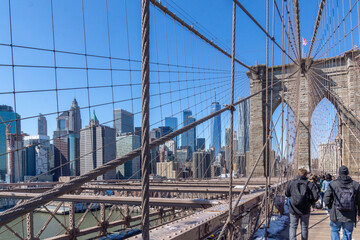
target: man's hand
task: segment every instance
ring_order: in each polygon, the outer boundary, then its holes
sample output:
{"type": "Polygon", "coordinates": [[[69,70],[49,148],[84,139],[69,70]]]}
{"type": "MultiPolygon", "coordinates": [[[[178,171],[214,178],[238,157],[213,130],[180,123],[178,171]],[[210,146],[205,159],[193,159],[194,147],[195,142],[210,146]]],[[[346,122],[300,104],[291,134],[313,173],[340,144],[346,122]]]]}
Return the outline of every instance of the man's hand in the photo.
{"type": "Polygon", "coordinates": [[[357,216],[357,220],[360,221],[360,216],[357,216]]]}

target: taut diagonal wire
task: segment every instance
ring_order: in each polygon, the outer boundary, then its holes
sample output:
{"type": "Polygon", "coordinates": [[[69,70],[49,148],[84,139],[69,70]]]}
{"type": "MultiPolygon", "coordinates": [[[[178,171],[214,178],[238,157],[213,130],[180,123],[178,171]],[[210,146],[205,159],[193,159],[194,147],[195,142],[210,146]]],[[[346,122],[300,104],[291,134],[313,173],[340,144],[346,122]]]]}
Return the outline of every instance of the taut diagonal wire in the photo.
{"type": "Polygon", "coordinates": [[[300,18],[299,14],[300,14],[299,4],[299,0],[293,0],[295,14],[296,20],[296,26],[297,42],[298,60],[298,64],[301,65],[301,45],[300,22],[300,18]]]}
{"type": "MultiPolygon", "coordinates": [[[[155,0],[150,0],[152,4],[153,4],[161,10],[166,14],[173,18],[176,21],[193,33],[202,39],[207,43],[222,53],[226,56],[230,58],[232,58],[232,56],[213,42],[206,37],[195,29],[173,13],[159,2],[155,0]]],[[[241,61],[235,58],[235,61],[244,67],[253,72],[254,72],[254,70],[241,61]]]]}
{"type": "Polygon", "coordinates": [[[310,47],[307,58],[309,59],[310,58],[314,43],[316,38],[317,32],[319,27],[322,14],[325,3],[326,0],[321,0],[321,2],[319,6],[319,9],[317,19],[316,21],[314,30],[312,38],[310,47]]]}

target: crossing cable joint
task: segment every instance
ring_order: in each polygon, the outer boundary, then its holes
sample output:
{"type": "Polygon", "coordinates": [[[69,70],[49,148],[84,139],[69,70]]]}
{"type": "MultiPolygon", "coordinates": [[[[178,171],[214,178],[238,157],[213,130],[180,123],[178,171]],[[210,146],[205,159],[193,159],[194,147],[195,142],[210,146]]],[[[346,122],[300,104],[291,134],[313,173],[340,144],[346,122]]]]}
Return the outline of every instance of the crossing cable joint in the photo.
{"type": "Polygon", "coordinates": [[[229,110],[231,112],[237,111],[236,110],[235,105],[233,104],[226,104],[222,106],[226,107],[224,108],[228,108],[226,109],[229,110]]]}

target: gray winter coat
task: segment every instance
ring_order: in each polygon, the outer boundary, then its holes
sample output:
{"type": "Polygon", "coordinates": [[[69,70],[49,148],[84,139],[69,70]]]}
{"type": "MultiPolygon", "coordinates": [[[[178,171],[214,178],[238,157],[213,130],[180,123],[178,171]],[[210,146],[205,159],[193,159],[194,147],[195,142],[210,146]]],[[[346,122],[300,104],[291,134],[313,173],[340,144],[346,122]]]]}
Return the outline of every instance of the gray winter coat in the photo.
{"type": "Polygon", "coordinates": [[[331,221],[344,222],[352,222],[356,223],[356,216],[360,216],[360,187],[358,182],[352,180],[350,176],[340,175],[336,180],[331,182],[325,193],[324,198],[324,202],[330,210],[330,217],[331,221]],[[355,191],[355,211],[341,211],[334,205],[336,201],[339,192],[339,188],[342,184],[349,187],[349,185],[354,187],[355,191]]]}

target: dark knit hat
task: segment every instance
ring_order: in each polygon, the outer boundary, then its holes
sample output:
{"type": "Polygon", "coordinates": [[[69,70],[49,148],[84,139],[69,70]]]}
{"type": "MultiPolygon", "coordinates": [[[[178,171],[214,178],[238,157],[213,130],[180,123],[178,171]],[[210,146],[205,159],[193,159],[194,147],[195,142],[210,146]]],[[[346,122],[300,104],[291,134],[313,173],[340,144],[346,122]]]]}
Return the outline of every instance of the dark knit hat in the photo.
{"type": "Polygon", "coordinates": [[[348,175],[349,173],[349,171],[347,167],[345,166],[341,166],[339,169],[339,175],[348,175]]]}
{"type": "Polygon", "coordinates": [[[327,174],[326,176],[326,180],[329,181],[333,180],[332,179],[332,178],[331,174],[327,174]]]}

